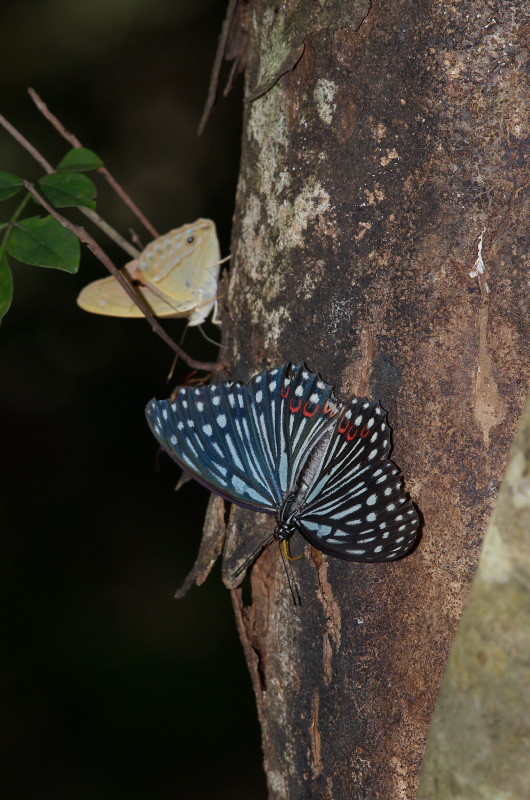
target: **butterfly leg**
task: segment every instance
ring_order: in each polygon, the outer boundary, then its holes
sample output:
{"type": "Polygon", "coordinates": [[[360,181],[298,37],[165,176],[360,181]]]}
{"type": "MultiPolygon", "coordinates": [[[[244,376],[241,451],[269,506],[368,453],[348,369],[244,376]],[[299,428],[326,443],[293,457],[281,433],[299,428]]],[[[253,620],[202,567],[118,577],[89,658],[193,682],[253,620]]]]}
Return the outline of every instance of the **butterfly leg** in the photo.
{"type": "Polygon", "coordinates": [[[217,299],[216,299],[214,303],[213,313],[212,315],[211,322],[217,326],[221,326],[222,325],[222,321],[219,310],[219,303],[217,299]]]}
{"type": "Polygon", "coordinates": [[[290,561],[300,560],[301,559],[303,554],[297,557],[291,557],[288,541],[288,539],[286,538],[282,540],[284,552],[287,559],[290,561]]]}
{"type": "Polygon", "coordinates": [[[294,606],[301,606],[301,599],[290,562],[290,558],[287,554],[287,549],[285,546],[286,540],[283,538],[283,548],[280,540],[280,551],[285,572],[290,591],[292,596],[294,606]],[[285,547],[287,558],[284,555],[284,549],[285,547]]]}

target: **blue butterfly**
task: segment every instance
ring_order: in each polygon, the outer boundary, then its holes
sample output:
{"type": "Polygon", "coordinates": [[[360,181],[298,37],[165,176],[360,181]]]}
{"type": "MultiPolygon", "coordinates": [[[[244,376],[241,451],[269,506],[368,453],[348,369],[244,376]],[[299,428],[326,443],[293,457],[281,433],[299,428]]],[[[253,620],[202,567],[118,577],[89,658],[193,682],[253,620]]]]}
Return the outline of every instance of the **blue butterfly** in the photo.
{"type": "Polygon", "coordinates": [[[285,542],[298,530],[311,545],[325,553],[342,559],[365,562],[391,561],[404,555],[413,547],[419,523],[418,514],[403,490],[401,473],[388,458],[391,446],[386,414],[378,403],[355,397],[345,404],[337,399],[331,387],[302,364],[288,364],[257,374],[247,385],[226,382],[200,387],[181,387],[174,399],[149,401],[146,411],[148,423],[159,443],[180,466],[206,487],[237,505],[276,516],[277,524],[273,538],[285,542]]]}

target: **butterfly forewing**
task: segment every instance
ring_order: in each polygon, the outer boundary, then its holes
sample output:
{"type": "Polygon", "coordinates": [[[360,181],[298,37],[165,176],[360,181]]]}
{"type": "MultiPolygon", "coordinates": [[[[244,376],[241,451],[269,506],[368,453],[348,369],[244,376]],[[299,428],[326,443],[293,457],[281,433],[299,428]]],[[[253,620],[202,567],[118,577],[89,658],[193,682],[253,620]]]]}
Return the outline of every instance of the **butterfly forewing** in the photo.
{"type": "Polygon", "coordinates": [[[240,396],[244,387],[236,385],[212,385],[205,387],[182,387],[174,400],[152,401],[148,404],[146,412],[149,425],[162,447],[187,471],[199,481],[226,498],[242,505],[271,513],[276,510],[278,503],[273,486],[269,485],[260,470],[255,468],[260,455],[255,452],[260,443],[241,435],[246,410],[241,405],[240,396]]]}
{"type": "Polygon", "coordinates": [[[174,316],[189,316],[189,326],[200,324],[209,314],[217,298],[220,252],[215,226],[211,220],[200,219],[193,223],[173,230],[150,243],[139,256],[137,263],[138,277],[154,292],[171,306],[174,316]]]}
{"type": "Polygon", "coordinates": [[[285,373],[278,399],[277,426],[276,438],[282,444],[278,467],[283,493],[288,494],[294,490],[298,476],[311,451],[342,405],[333,395],[332,387],[324,383],[319,376],[308,371],[303,364],[295,364],[285,373]]]}
{"type": "Polygon", "coordinates": [[[217,389],[213,389],[215,403],[217,403],[217,390],[219,394],[219,407],[224,410],[221,416],[216,416],[216,421],[223,424],[226,416],[226,443],[232,457],[244,465],[244,472],[246,477],[250,477],[258,484],[267,488],[270,507],[276,509],[281,499],[281,494],[270,456],[270,445],[269,441],[260,436],[260,432],[256,426],[254,415],[255,410],[249,399],[249,387],[238,384],[219,384],[217,389]]]}
{"type": "Polygon", "coordinates": [[[159,442],[181,465],[201,482],[235,502],[269,511],[278,510],[293,481],[299,463],[303,462],[319,429],[329,424],[327,403],[332,390],[298,363],[266,371],[254,377],[248,386],[229,382],[199,388],[181,387],[174,401],[151,401],[147,410],[148,421],[159,442]]]}

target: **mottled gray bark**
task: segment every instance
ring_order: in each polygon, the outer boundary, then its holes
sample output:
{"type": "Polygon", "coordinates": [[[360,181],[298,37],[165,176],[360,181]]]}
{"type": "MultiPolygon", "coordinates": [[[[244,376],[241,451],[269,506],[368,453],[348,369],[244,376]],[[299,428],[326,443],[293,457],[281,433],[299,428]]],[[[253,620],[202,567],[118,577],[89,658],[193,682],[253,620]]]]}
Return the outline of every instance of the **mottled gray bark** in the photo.
{"type": "Polygon", "coordinates": [[[233,256],[225,315],[225,339],[236,379],[246,380],[261,368],[301,359],[334,385],[343,400],[355,393],[382,401],[393,429],[394,457],[425,520],[422,540],[415,553],[392,565],[363,565],[328,558],[300,540],[293,545],[304,557],[293,565],[303,600],[302,608],[293,608],[277,547],[269,547],[251,569],[252,601],[245,600],[233,577],[234,565],[273,529],[273,519],[232,507],[225,532],[220,499],[213,500],[205,555],[196,575],[201,583],[225,533],[224,580],[233,590],[234,606],[256,693],[270,798],[412,800],[415,796],[428,728],[452,639],[475,569],[483,535],[505,465],[524,398],[529,356],[528,283],[524,265],[524,141],[522,54],[526,4],[485,0],[452,3],[411,0],[273,4],[267,0],[253,0],[250,6],[246,95],[243,147],[233,238],[233,256]]]}
{"type": "Polygon", "coordinates": [[[530,795],[530,399],[521,422],[519,433],[485,538],[479,565],[451,653],[431,729],[419,796],[421,800],[520,800],[530,795]]]}

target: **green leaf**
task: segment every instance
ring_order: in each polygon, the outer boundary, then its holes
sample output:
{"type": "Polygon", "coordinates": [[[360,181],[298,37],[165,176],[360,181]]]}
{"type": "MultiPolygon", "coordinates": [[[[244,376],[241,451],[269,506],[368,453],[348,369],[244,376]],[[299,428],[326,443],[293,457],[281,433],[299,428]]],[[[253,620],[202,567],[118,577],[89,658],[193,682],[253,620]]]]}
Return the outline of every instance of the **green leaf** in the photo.
{"type": "Polygon", "coordinates": [[[59,173],[47,175],[37,182],[50,202],[56,208],[76,206],[82,206],[94,209],[96,208],[95,198],[97,193],[95,185],[87,176],[76,173],[59,173]]]}
{"type": "Polygon", "coordinates": [[[3,251],[0,257],[0,323],[3,318],[9,309],[12,301],[13,291],[13,282],[12,273],[6,256],[3,251]]]}
{"type": "Polygon", "coordinates": [[[8,172],[0,171],[0,200],[6,199],[18,193],[24,186],[24,180],[21,178],[8,172]]]}
{"type": "Polygon", "coordinates": [[[28,218],[18,222],[9,234],[7,242],[7,250],[15,258],[24,263],[39,266],[59,269],[72,273],[76,273],[79,267],[80,255],[80,243],[77,237],[63,226],[52,216],[28,218]]]}
{"type": "Polygon", "coordinates": [[[103,161],[92,151],[86,148],[81,147],[71,149],[60,162],[57,168],[58,171],[67,171],[80,172],[93,170],[103,166],[103,161]]]}

